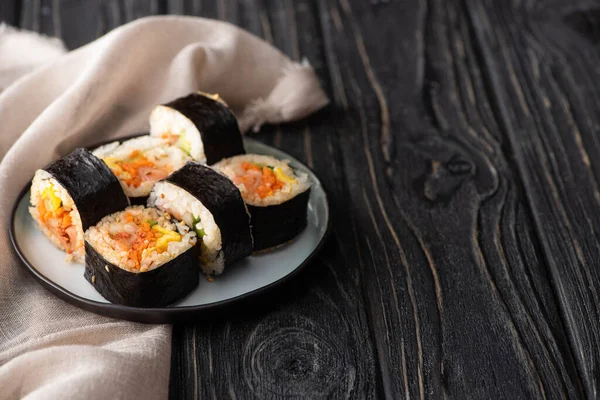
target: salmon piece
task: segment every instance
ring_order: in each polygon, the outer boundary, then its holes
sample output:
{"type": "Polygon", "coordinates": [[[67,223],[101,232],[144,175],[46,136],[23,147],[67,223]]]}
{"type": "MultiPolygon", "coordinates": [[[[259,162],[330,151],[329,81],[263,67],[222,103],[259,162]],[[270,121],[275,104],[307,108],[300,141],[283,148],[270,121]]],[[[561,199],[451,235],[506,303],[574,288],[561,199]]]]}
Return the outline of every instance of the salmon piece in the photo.
{"type": "Polygon", "coordinates": [[[72,220],[69,213],[64,213],[62,217],[61,228],[65,229],[68,227],[72,224],[72,220]]]}
{"type": "Polygon", "coordinates": [[[65,233],[67,234],[68,238],[66,245],[67,251],[70,254],[74,251],[77,243],[77,228],[73,225],[71,225],[65,229],[65,233]]]}
{"type": "Polygon", "coordinates": [[[137,171],[141,181],[157,181],[166,178],[169,174],[165,171],[160,169],[154,168],[147,166],[141,166],[137,171]]]}
{"type": "Polygon", "coordinates": [[[114,238],[119,239],[126,239],[131,237],[131,234],[126,232],[120,232],[115,235],[114,234],[114,238]]]}

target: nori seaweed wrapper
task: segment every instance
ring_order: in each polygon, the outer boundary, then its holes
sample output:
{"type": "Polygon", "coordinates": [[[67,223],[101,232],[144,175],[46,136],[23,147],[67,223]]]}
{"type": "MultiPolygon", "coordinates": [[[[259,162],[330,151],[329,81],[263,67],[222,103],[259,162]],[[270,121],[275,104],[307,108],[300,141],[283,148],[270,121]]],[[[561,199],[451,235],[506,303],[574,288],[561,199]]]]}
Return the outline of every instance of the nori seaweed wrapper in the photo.
{"type": "Polygon", "coordinates": [[[199,131],[204,148],[204,152],[207,159],[207,164],[212,164],[217,162],[224,158],[245,153],[242,137],[239,128],[237,120],[231,110],[223,103],[206,96],[199,93],[194,93],[177,99],[164,105],[177,111],[192,121],[199,131]]]}
{"type": "Polygon", "coordinates": [[[134,205],[141,205],[145,206],[147,202],[149,196],[140,196],[136,197],[129,197],[129,199],[131,203],[132,207],[134,205]]]}
{"type": "Polygon", "coordinates": [[[75,203],[81,218],[83,231],[92,226],[105,216],[121,210],[129,206],[129,201],[116,177],[106,164],[86,149],[79,148],[68,155],[50,164],[44,169],[65,188],[75,203]]]}
{"type": "Polygon", "coordinates": [[[250,218],[239,189],[225,176],[211,168],[195,162],[188,162],[185,166],[171,174],[165,180],[185,190],[201,202],[211,213],[221,233],[222,241],[222,250],[226,266],[238,260],[249,256],[252,252],[253,244],[250,226],[250,218]]]}
{"type": "Polygon", "coordinates": [[[136,307],[162,307],[170,305],[186,296],[197,287],[199,282],[198,259],[198,249],[195,245],[172,260],[155,269],[145,272],[133,273],[120,268],[109,262],[91,245],[85,240],[86,259],[84,277],[104,298],[113,303],[136,307]]]}
{"type": "Polygon", "coordinates": [[[307,209],[310,192],[310,188],[291,199],[278,205],[260,206],[255,206],[248,204],[248,209],[251,215],[251,220],[252,232],[254,240],[254,250],[259,251],[271,248],[285,243],[293,239],[304,230],[307,224],[307,209]]]}

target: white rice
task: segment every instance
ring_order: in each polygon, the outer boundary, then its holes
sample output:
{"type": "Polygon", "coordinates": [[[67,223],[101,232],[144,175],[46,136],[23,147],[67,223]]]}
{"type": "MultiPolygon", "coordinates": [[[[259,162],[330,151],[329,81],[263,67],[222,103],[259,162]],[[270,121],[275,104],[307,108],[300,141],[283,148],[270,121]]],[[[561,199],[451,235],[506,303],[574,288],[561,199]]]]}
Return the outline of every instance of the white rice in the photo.
{"type": "Polygon", "coordinates": [[[185,147],[183,140],[189,144],[189,155],[196,161],[205,164],[206,158],[200,132],[191,120],[184,115],[174,109],[161,105],[157,105],[151,113],[149,118],[150,130],[150,135],[154,137],[160,137],[174,135],[176,139],[171,141],[170,144],[185,147]]]}
{"type": "Polygon", "coordinates": [[[213,165],[213,168],[223,173],[233,181],[235,177],[244,175],[245,171],[241,167],[242,163],[247,162],[249,163],[281,168],[282,172],[297,182],[286,182],[281,189],[276,191],[270,196],[262,198],[257,194],[248,190],[243,183],[236,184],[240,191],[246,203],[255,206],[264,206],[277,205],[285,202],[308,190],[310,186],[310,180],[307,174],[293,169],[289,165],[289,160],[279,160],[270,156],[251,154],[244,154],[225,159],[213,165]]]}
{"type": "Polygon", "coordinates": [[[189,249],[196,244],[196,235],[184,224],[178,221],[174,222],[169,214],[154,208],[146,208],[142,206],[133,206],[105,217],[96,225],[88,229],[85,233],[85,240],[109,262],[127,271],[136,273],[149,271],[155,269],[172,260],[189,249]],[[130,249],[123,248],[121,243],[113,237],[122,231],[134,236],[140,228],[141,223],[149,220],[155,221],[159,227],[178,232],[181,236],[180,241],[169,241],[166,251],[161,252],[155,248],[147,248],[142,255],[139,269],[135,268],[135,263],[128,257],[130,249]],[[127,212],[133,216],[134,222],[127,222],[125,218],[127,212]]]}
{"type": "MultiPolygon", "coordinates": [[[[110,159],[125,160],[130,156],[133,151],[138,150],[150,161],[155,164],[157,169],[170,173],[182,167],[187,162],[192,158],[179,148],[168,144],[165,140],[158,138],[146,135],[140,137],[128,140],[121,143],[115,142],[102,146],[95,150],[93,154],[104,160],[110,159]]],[[[125,192],[128,197],[138,197],[147,196],[150,192],[156,180],[150,179],[144,181],[137,187],[127,184],[122,177],[117,176],[125,192]]],[[[107,165],[112,168],[108,161],[107,165]]]]}
{"type": "Polygon", "coordinates": [[[208,275],[213,274],[218,275],[223,272],[225,262],[222,247],[222,239],[221,232],[209,210],[197,199],[185,190],[167,181],[160,181],[154,187],[148,199],[148,205],[156,207],[169,213],[175,217],[183,221],[191,228],[200,229],[204,229],[204,235],[201,241],[200,262],[201,267],[204,273],[208,275]],[[200,221],[194,226],[193,221],[195,217],[199,217],[200,221]]]}
{"type": "Polygon", "coordinates": [[[66,261],[70,261],[83,262],[85,257],[84,236],[80,215],[71,197],[63,186],[59,183],[46,171],[41,169],[36,171],[32,183],[30,194],[30,204],[29,211],[43,233],[60,249],[66,252],[68,251],[64,243],[60,240],[60,236],[55,227],[53,229],[49,226],[41,222],[40,216],[37,207],[39,202],[43,201],[41,197],[44,190],[51,187],[55,195],[60,199],[65,210],[70,210],[69,215],[71,219],[71,223],[76,229],[76,238],[73,244],[74,251],[66,256],[66,261]]]}

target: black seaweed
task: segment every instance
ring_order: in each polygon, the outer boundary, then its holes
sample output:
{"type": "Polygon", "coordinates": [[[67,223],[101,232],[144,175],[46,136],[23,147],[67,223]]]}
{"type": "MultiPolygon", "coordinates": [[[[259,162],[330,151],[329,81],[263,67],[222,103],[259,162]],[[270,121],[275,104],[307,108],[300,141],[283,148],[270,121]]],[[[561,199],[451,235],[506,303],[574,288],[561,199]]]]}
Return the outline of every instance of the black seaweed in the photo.
{"type": "Polygon", "coordinates": [[[141,205],[145,206],[147,203],[148,197],[150,196],[139,196],[137,197],[129,197],[129,199],[131,203],[132,207],[134,205],[141,205]]]}
{"type": "Polygon", "coordinates": [[[146,272],[134,273],[122,269],[109,262],[91,245],[86,240],[85,245],[86,254],[84,278],[106,299],[110,302],[134,307],[162,307],[167,306],[183,298],[196,288],[199,282],[198,255],[198,247],[194,246],[174,259],[155,269],[146,272]]]}
{"type": "Polygon", "coordinates": [[[182,97],[164,105],[179,112],[191,120],[200,132],[206,158],[208,164],[213,164],[225,158],[241,154],[245,154],[242,137],[239,129],[237,120],[233,113],[225,104],[198,93],[193,93],[187,96],[182,97]]]}
{"type": "Polygon", "coordinates": [[[281,204],[277,205],[272,205],[263,207],[248,205],[248,209],[251,215],[252,232],[254,240],[254,251],[260,251],[283,244],[293,239],[304,230],[307,224],[307,209],[310,193],[310,189],[281,204]]]}
{"type": "Polygon", "coordinates": [[[101,160],[84,148],[79,148],[68,155],[48,165],[44,170],[54,177],[67,191],[73,200],[80,214],[84,231],[95,224],[106,215],[122,210],[128,206],[129,202],[118,180],[108,166],[101,160]]]}
{"type": "Polygon", "coordinates": [[[224,254],[225,266],[252,254],[252,239],[250,227],[250,219],[238,188],[225,176],[209,167],[193,162],[188,162],[185,166],[171,174],[165,180],[185,190],[200,201],[211,213],[221,232],[222,240],[222,250],[224,254]]]}

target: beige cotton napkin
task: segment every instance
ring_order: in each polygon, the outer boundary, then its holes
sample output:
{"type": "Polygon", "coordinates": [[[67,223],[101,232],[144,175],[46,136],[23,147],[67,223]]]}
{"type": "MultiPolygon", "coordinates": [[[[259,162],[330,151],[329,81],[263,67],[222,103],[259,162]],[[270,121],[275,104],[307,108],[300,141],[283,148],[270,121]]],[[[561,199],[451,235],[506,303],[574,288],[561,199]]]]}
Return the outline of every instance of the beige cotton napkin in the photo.
{"type": "Polygon", "coordinates": [[[11,27],[3,23],[0,23],[0,92],[19,78],[40,66],[64,54],[67,50],[63,43],[58,38],[51,38],[29,31],[21,31],[11,27]]]}
{"type": "Polygon", "coordinates": [[[0,398],[61,399],[96,399],[163,398],[167,397],[170,363],[171,327],[144,325],[105,318],[81,310],[55,298],[34,281],[16,259],[8,238],[9,212],[19,192],[37,169],[78,147],[146,130],[148,115],[154,105],[197,90],[219,93],[238,114],[242,128],[256,127],[265,122],[279,122],[301,118],[328,103],[310,66],[294,63],[270,45],[230,24],[206,19],[182,17],[152,17],[139,20],[119,28],[90,44],[60,57],[20,79],[0,94],[0,196],[1,232],[0,248],[0,398]]]}

